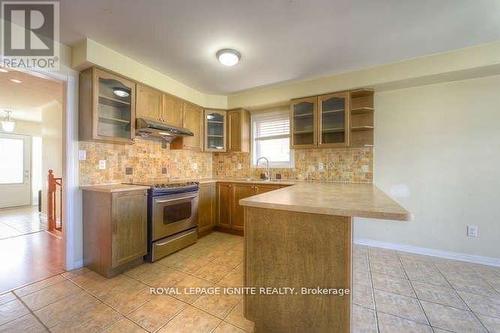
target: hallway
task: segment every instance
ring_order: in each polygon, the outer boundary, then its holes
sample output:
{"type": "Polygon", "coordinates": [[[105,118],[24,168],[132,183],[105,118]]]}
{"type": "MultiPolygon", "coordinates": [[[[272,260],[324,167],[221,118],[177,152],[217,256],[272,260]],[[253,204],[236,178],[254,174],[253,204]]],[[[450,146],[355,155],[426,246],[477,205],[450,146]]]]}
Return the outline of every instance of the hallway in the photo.
{"type": "Polygon", "coordinates": [[[47,227],[46,221],[40,217],[36,207],[29,207],[5,209],[0,209],[0,263],[0,293],[64,272],[64,243],[62,239],[59,239],[45,231],[47,227]]]}

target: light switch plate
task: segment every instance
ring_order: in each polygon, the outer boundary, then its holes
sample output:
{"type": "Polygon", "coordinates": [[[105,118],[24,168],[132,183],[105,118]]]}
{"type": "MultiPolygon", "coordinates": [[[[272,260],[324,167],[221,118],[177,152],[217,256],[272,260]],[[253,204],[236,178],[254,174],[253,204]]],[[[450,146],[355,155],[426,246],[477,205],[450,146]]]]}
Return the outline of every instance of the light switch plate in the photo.
{"type": "Polygon", "coordinates": [[[106,160],[99,160],[99,169],[102,170],[106,169],[106,160]]]}
{"type": "Polygon", "coordinates": [[[467,225],[467,236],[473,238],[479,237],[478,236],[478,226],[476,225],[467,225]]]}
{"type": "Polygon", "coordinates": [[[80,161],[85,161],[86,159],[86,150],[79,150],[78,153],[78,157],[80,161]]]}

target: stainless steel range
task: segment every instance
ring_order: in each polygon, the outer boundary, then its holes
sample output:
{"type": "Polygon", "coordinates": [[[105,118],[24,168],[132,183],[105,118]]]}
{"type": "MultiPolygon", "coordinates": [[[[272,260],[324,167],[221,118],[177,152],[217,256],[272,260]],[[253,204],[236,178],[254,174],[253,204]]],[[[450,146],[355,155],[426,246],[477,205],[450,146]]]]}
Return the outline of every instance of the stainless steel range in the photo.
{"type": "Polygon", "coordinates": [[[133,184],[150,186],[148,193],[148,251],[147,260],[152,262],[190,245],[197,241],[197,218],[198,196],[199,183],[195,182],[184,182],[168,183],[153,182],[149,183],[135,183],[133,184]]]}

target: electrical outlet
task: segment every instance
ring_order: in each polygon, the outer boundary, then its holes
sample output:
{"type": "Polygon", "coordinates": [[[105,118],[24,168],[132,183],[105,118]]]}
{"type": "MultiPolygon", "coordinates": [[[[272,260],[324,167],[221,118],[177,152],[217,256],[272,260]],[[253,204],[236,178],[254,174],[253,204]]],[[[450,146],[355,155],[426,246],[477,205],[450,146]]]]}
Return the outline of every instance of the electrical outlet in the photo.
{"type": "Polygon", "coordinates": [[[479,237],[478,236],[478,226],[474,225],[467,225],[467,236],[473,238],[479,237]]]}
{"type": "Polygon", "coordinates": [[[242,165],[243,164],[239,163],[237,165],[237,170],[241,170],[242,169],[242,165]]]}
{"type": "Polygon", "coordinates": [[[86,150],[79,150],[78,155],[79,160],[81,161],[85,161],[86,159],[86,150]]]}
{"type": "Polygon", "coordinates": [[[361,167],[363,172],[369,172],[369,166],[367,165],[362,165],[362,167],[361,167]]]}
{"type": "Polygon", "coordinates": [[[192,169],[195,170],[199,169],[198,168],[198,164],[197,163],[193,163],[192,165],[192,169]]]}
{"type": "Polygon", "coordinates": [[[102,170],[106,169],[106,160],[99,160],[99,169],[102,170]]]}
{"type": "Polygon", "coordinates": [[[321,162],[319,162],[318,165],[318,171],[322,172],[323,170],[324,172],[324,164],[321,162]]]}

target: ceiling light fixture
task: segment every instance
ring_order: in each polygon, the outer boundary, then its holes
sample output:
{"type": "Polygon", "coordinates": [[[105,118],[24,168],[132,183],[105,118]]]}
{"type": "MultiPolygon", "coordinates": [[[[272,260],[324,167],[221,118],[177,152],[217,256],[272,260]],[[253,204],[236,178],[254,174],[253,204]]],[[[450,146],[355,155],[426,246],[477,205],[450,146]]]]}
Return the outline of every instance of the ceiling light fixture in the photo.
{"type": "Polygon", "coordinates": [[[3,131],[8,132],[13,132],[15,128],[15,123],[10,117],[10,115],[12,111],[6,111],[5,110],[6,116],[2,122],[1,121],[3,131]]]}
{"type": "Polygon", "coordinates": [[[113,88],[113,93],[117,96],[123,98],[128,97],[130,94],[126,89],[122,88],[113,88]]]}
{"type": "Polygon", "coordinates": [[[241,54],[237,51],[233,49],[222,49],[218,51],[217,50],[216,56],[220,63],[226,66],[232,66],[236,65],[239,61],[241,57],[241,54]]]}
{"type": "Polygon", "coordinates": [[[22,81],[17,79],[10,79],[10,81],[17,84],[22,83],[22,81]]]}

